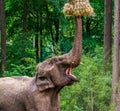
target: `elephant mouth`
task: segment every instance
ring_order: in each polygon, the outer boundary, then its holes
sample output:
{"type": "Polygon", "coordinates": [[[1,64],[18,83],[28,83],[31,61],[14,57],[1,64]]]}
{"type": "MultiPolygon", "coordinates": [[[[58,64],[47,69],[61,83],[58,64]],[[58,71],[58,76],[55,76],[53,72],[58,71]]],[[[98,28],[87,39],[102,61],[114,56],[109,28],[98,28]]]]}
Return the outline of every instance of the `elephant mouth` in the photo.
{"type": "Polygon", "coordinates": [[[72,74],[72,67],[70,67],[66,69],[66,74],[71,80],[75,82],[79,82],[79,79],[75,76],[72,74]]]}

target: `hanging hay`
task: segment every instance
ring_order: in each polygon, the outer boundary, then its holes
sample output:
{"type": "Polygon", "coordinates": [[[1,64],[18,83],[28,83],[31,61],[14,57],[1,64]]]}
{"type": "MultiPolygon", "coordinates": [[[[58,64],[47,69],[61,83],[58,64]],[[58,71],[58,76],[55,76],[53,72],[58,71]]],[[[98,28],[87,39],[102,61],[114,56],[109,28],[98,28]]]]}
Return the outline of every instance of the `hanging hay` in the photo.
{"type": "Polygon", "coordinates": [[[89,1],[90,0],[68,0],[68,3],[65,4],[63,8],[63,12],[65,15],[72,16],[91,16],[93,13],[93,9],[90,4],[89,1]]]}

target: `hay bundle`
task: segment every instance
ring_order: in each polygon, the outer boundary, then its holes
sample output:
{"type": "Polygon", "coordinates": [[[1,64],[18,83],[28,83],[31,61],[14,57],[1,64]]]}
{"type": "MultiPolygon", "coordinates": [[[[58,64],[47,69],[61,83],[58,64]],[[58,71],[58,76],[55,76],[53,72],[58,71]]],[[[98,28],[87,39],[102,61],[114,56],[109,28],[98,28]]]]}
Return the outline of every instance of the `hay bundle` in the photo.
{"type": "Polygon", "coordinates": [[[65,4],[63,8],[63,12],[65,15],[72,16],[91,16],[93,13],[93,9],[90,4],[89,1],[90,0],[68,0],[68,3],[65,4]]]}

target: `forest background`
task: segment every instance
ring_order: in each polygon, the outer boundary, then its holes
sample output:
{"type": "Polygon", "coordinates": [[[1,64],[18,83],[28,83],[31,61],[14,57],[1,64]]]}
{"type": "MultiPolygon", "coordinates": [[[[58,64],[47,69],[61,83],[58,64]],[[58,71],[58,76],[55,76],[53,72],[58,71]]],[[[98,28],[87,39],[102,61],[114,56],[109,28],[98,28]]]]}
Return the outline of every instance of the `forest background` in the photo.
{"type": "MultiPolygon", "coordinates": [[[[67,0],[0,0],[0,6],[1,14],[0,19],[0,40],[1,44],[0,51],[1,55],[0,60],[1,65],[0,68],[0,76],[21,76],[25,75],[30,76],[34,76],[36,72],[36,63],[41,62],[50,57],[60,55],[66,53],[71,49],[73,45],[74,33],[74,21],[72,17],[66,17],[62,12],[63,7],[66,1],[67,0]]],[[[94,9],[94,14],[90,17],[82,17],[83,27],[83,40],[82,61],[80,65],[73,70],[73,75],[74,74],[80,79],[80,83],[75,84],[70,87],[66,87],[60,92],[61,98],[61,111],[110,111],[115,105],[111,105],[112,80],[112,69],[113,61],[112,56],[114,36],[114,29],[113,25],[114,17],[114,2],[111,0],[90,0],[90,3],[94,9]]]]}

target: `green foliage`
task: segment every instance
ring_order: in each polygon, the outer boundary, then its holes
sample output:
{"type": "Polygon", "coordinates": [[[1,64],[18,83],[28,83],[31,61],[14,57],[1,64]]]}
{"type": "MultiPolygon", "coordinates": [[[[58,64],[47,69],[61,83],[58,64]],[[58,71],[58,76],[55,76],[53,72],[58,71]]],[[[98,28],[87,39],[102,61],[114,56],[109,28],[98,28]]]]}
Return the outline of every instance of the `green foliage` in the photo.
{"type": "Polygon", "coordinates": [[[23,60],[21,60],[25,63],[23,64],[18,64],[20,65],[12,64],[8,67],[12,68],[10,69],[9,70],[5,72],[5,76],[25,76],[25,75],[29,76],[33,76],[37,73],[35,71],[36,67],[35,64],[35,60],[31,58],[23,58],[23,60]]]}
{"type": "MultiPolygon", "coordinates": [[[[24,1],[20,0],[14,0],[8,1],[6,0],[5,3],[6,16],[7,30],[7,34],[8,38],[7,39],[7,43],[12,43],[7,46],[8,49],[7,53],[9,62],[7,63],[13,63],[18,65],[20,62],[21,58],[26,57],[36,58],[35,51],[36,50],[33,44],[35,44],[35,40],[34,39],[37,34],[38,38],[39,50],[42,56],[35,60],[45,60],[45,59],[54,55],[63,54],[67,52],[72,48],[73,44],[74,31],[73,18],[65,17],[62,12],[62,9],[66,1],[64,0],[59,1],[57,0],[56,1],[48,0],[43,1],[35,0],[36,1],[31,0],[27,1],[26,6],[27,4],[26,12],[27,10],[26,19],[26,31],[24,35],[23,32],[23,23],[24,5],[24,1]],[[41,44],[40,46],[40,41],[42,42],[41,44]],[[57,31],[59,32],[57,35],[57,31]]],[[[103,43],[103,32],[104,8],[104,0],[98,1],[100,0],[90,0],[91,4],[94,9],[95,14],[96,15],[90,18],[86,17],[83,18],[83,45],[84,53],[88,53],[89,52],[93,53],[94,48],[98,45],[104,44],[103,43]]]]}
{"type": "Polygon", "coordinates": [[[94,16],[90,17],[92,18],[88,17],[84,17],[83,20],[83,43],[84,53],[93,53],[93,51],[96,47],[97,45],[102,46],[103,46],[103,41],[104,29],[103,31],[104,27],[104,0],[91,0],[90,2],[91,4],[94,9],[94,14],[95,12],[94,16]]]}
{"type": "MultiPolygon", "coordinates": [[[[39,48],[38,52],[42,54],[42,58],[38,58],[44,60],[51,56],[58,55],[66,53],[71,49],[73,45],[74,31],[73,18],[65,17],[62,12],[62,9],[66,0],[31,0],[27,1],[26,30],[23,35],[23,11],[24,7],[23,2],[25,1],[19,0],[5,0],[6,19],[7,27],[7,70],[5,74],[7,76],[19,76],[23,75],[34,76],[35,74],[36,60],[35,62],[36,57],[35,52],[36,51],[35,46],[35,37],[38,36],[38,40],[39,48]],[[60,33],[57,35],[57,31],[60,33]],[[42,42],[42,45],[39,43],[42,42]]],[[[73,74],[75,74],[80,79],[80,83],[77,83],[70,87],[65,87],[61,93],[61,111],[109,111],[110,98],[111,88],[111,71],[107,72],[104,72],[103,61],[103,48],[101,48],[103,44],[104,14],[104,0],[90,0],[91,4],[94,9],[95,15],[90,18],[86,17],[83,18],[83,52],[82,61],[80,66],[73,70],[73,74]]]]}
{"type": "Polygon", "coordinates": [[[61,110],[64,111],[101,111],[109,111],[110,100],[111,90],[111,72],[109,72],[105,73],[104,70],[102,52],[103,54],[103,48],[97,47],[95,52],[95,56],[89,54],[85,56],[86,55],[83,55],[81,64],[75,69],[73,70],[73,74],[75,74],[80,80],[80,82],[73,85],[74,86],[64,88],[62,92],[61,93],[61,110]]]}

